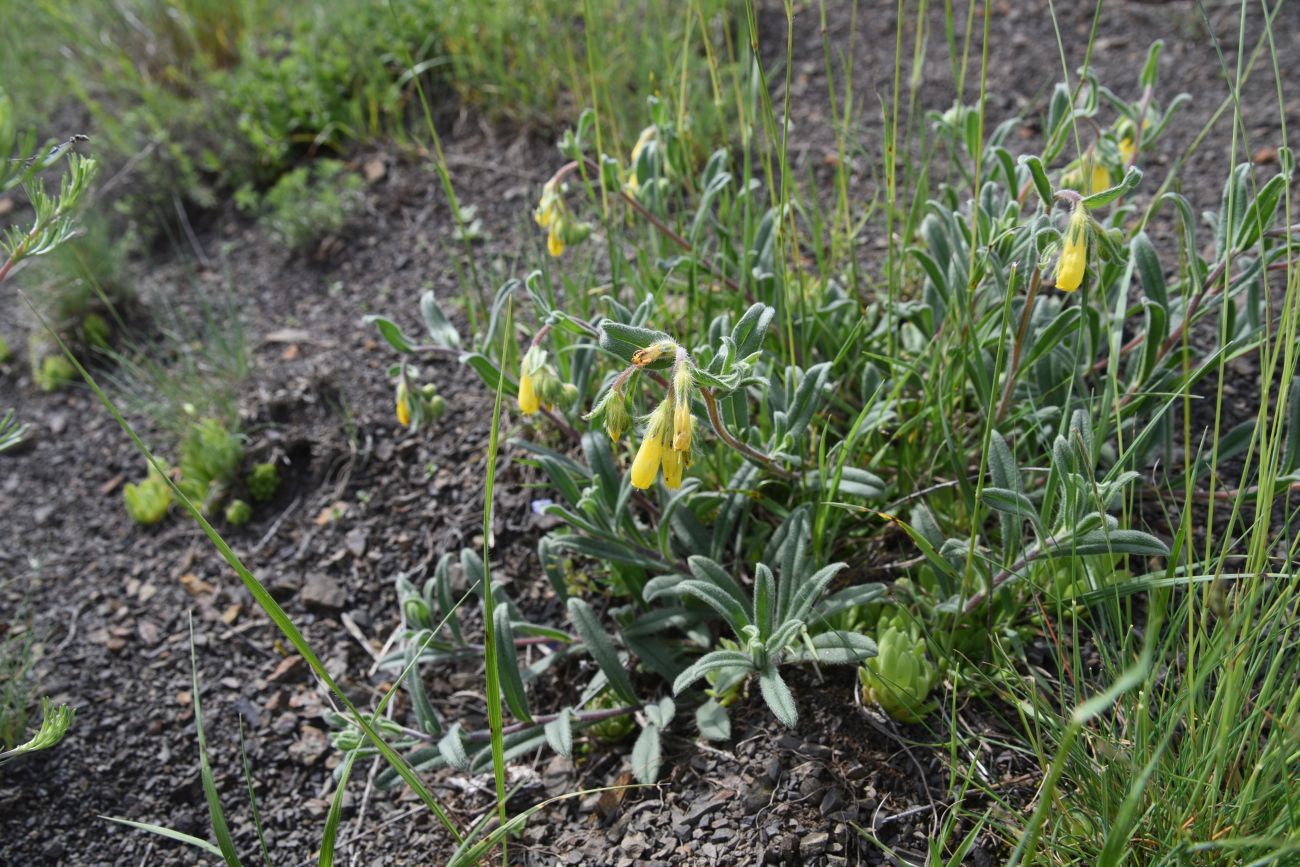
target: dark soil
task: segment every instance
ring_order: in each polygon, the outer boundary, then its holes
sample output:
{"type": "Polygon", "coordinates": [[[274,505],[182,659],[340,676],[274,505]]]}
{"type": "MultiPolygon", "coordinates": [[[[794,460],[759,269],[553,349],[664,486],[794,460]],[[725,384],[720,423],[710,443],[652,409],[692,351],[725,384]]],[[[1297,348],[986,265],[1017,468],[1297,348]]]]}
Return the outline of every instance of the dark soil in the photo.
{"type": "MultiPolygon", "coordinates": [[[[0,770],[0,865],[195,864],[195,851],[97,818],[110,814],[208,836],[207,812],[199,782],[188,647],[188,615],[193,616],[207,737],[223,801],[243,853],[257,847],[238,752],[242,724],[271,856],[276,864],[309,863],[319,842],[336,762],[321,715],[331,704],[198,530],[176,515],[152,530],[133,526],[121,506],[121,484],[143,475],[143,461],[89,391],[39,394],[19,361],[0,376],[0,406],[15,406],[32,428],[32,446],[0,461],[0,623],[17,623],[22,609],[41,640],[40,691],[79,708],[75,727],[63,744],[0,770]]],[[[270,587],[347,690],[372,704],[384,677],[370,674],[376,655],[398,623],[393,580],[400,572],[421,579],[442,552],[481,546],[481,513],[491,399],[477,381],[447,362],[432,362],[449,411],[442,421],[413,435],[396,426],[386,369],[394,357],[362,317],[382,311],[419,334],[417,299],[426,286],[448,299],[458,294],[453,225],[429,164],[369,153],[387,168],[370,189],[365,213],[326,264],[290,254],[230,212],[202,222],[194,242],[208,264],[191,277],[195,249],[139,270],[145,302],[188,286],[209,293],[235,290],[256,361],[241,407],[253,455],[283,462],[287,484],[230,542],[248,566],[270,587]]],[[[862,828],[903,857],[923,858],[934,824],[950,806],[950,775],[942,732],[898,727],[861,708],[851,671],[817,682],[810,673],[794,684],[803,722],[797,732],[784,732],[754,695],[733,709],[734,742],[709,747],[695,742],[688,723],[669,738],[659,786],[561,802],[529,825],[510,860],[530,864],[787,864],[886,863],[855,829],[862,828]]],[[[1160,97],[1185,89],[1195,97],[1148,166],[1158,179],[1227,94],[1213,48],[1193,2],[1107,3],[1093,62],[1103,82],[1130,97],[1149,42],[1166,39],[1160,97]]],[[[540,243],[528,218],[541,183],[559,159],[549,144],[487,137],[476,127],[448,130],[448,152],[459,194],[482,218],[486,235],[477,252],[488,287],[514,275],[521,245],[540,243]]],[[[989,73],[989,118],[1038,113],[1061,67],[1045,3],[995,2],[989,73]]],[[[342,857],[357,865],[438,863],[451,849],[443,832],[411,796],[375,790],[359,767],[344,817],[342,857]]],[[[506,448],[499,469],[494,575],[533,621],[564,625],[565,618],[536,562],[535,476],[506,448]]],[[[876,98],[892,88],[894,11],[860,10],[857,39],[850,47],[848,4],[828,4],[830,44],[852,54],[858,104],[856,202],[874,195],[881,134],[876,98]]],[[[817,3],[796,7],[791,101],[796,176],[826,176],[834,152],[817,3]]],[[[628,782],[630,742],[592,748],[575,764],[546,755],[515,763],[512,780],[523,785],[512,809],[569,791],[628,782]]],[[[1230,131],[1218,125],[1182,171],[1182,187],[1199,210],[1217,206],[1230,131]]],[[[1243,93],[1248,154],[1279,145],[1277,101],[1263,66],[1243,93]]],[[[436,792],[463,826],[492,807],[491,778],[443,771],[430,776],[436,792]]],[[[980,764],[1011,805],[1029,803],[1038,775],[990,746],[980,764]]],[[[480,672],[442,672],[432,697],[483,726],[480,672]]],[[[941,22],[934,21],[920,102],[924,108],[945,109],[953,99],[941,22]]],[[[1072,68],[1082,61],[1092,4],[1056,4],[1072,68]]],[[[1282,70],[1300,68],[1300,7],[1291,4],[1275,24],[1282,70]]],[[[779,3],[762,14],[768,57],[784,58],[785,24],[779,3]]],[[[1226,57],[1235,56],[1236,6],[1210,11],[1226,57]]],[[[9,303],[0,308],[0,329],[19,347],[26,320],[9,303]]],[[[976,865],[1000,860],[1000,841],[983,839],[969,858],[976,865]]],[[[1227,385],[1243,416],[1253,412],[1249,381],[1227,385]]],[[[976,712],[962,718],[976,735],[991,730],[976,712]]],[[[1300,102],[1286,105],[1294,129],[1300,102]]]]}

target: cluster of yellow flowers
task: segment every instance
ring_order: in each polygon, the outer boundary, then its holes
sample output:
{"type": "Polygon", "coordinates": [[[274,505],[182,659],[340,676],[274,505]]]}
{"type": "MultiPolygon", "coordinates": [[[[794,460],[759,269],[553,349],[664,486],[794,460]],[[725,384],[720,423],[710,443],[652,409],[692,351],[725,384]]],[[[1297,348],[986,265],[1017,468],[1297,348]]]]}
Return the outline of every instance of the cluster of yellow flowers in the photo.
{"type": "Polygon", "coordinates": [[[395,412],[397,420],[402,427],[410,427],[418,414],[420,420],[436,421],[446,412],[446,403],[443,397],[437,394],[435,386],[430,382],[412,392],[407,383],[406,377],[404,374],[397,384],[395,403],[395,412]]]}
{"type": "MultiPolygon", "coordinates": [[[[631,472],[631,483],[635,488],[646,489],[653,484],[662,465],[664,483],[670,489],[678,489],[681,485],[683,472],[690,464],[690,452],[695,424],[690,403],[694,387],[694,378],[685,351],[678,346],[670,391],[648,418],[645,435],[634,459],[631,472]]],[[[642,350],[633,357],[634,364],[651,363],[656,356],[647,358],[642,350]]]]}
{"type": "Polygon", "coordinates": [[[556,404],[570,405],[578,396],[578,389],[574,384],[562,382],[554,369],[546,360],[546,352],[536,345],[532,345],[525,354],[521,365],[518,394],[518,405],[523,415],[531,415],[536,413],[544,406],[549,409],[556,404]]]}
{"type": "Polygon", "coordinates": [[[551,256],[558,257],[563,254],[566,245],[579,244],[591,234],[592,228],[590,223],[575,220],[569,212],[563,198],[558,174],[546,182],[538,205],[533,214],[535,224],[548,231],[547,248],[551,256]]]}

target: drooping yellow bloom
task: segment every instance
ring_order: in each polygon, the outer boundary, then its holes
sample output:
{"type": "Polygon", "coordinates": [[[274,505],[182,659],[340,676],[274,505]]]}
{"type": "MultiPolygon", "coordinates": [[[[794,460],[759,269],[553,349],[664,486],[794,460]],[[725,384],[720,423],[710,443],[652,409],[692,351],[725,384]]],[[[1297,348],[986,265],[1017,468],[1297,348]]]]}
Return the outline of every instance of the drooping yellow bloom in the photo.
{"type": "Polygon", "coordinates": [[[1075,203],[1066,231],[1062,249],[1056,271],[1055,283],[1057,288],[1069,292],[1077,290],[1081,286],[1086,267],[1087,251],[1088,213],[1082,204],[1075,203]]]}
{"type": "Polygon", "coordinates": [[[544,229],[549,228],[554,221],[559,209],[559,199],[556,182],[553,177],[544,186],[542,195],[537,208],[534,212],[534,219],[538,226],[544,229]]]}
{"type": "Polygon", "coordinates": [[[665,398],[651,414],[647,423],[645,436],[634,459],[631,474],[631,484],[636,488],[643,490],[653,485],[665,453],[664,444],[668,435],[672,404],[671,398],[665,398]]]}
{"type": "Polygon", "coordinates": [[[1119,142],[1118,147],[1121,157],[1122,162],[1126,167],[1132,163],[1136,150],[1136,146],[1134,140],[1131,136],[1125,136],[1119,142]]]}
{"type": "Polygon", "coordinates": [[[639,190],[639,181],[637,173],[637,166],[641,155],[645,148],[654,138],[657,131],[653,125],[643,129],[631,152],[630,159],[630,166],[627,179],[624,184],[624,193],[634,198],[639,190]]]}
{"type": "Polygon", "coordinates": [[[563,237],[559,230],[561,224],[558,222],[551,222],[548,235],[547,246],[549,254],[553,257],[558,257],[562,255],[565,248],[563,237]]]}
{"type": "Polygon", "coordinates": [[[675,448],[671,448],[664,451],[662,455],[663,476],[666,487],[673,490],[679,489],[681,485],[684,462],[683,453],[675,448]]]}
{"type": "Polygon", "coordinates": [[[1107,167],[1094,157],[1091,172],[1091,186],[1090,193],[1095,194],[1112,187],[1110,173],[1107,167]]]}
{"type": "Polygon", "coordinates": [[[633,166],[637,163],[644,149],[655,137],[657,131],[654,125],[646,127],[642,130],[631,152],[630,159],[633,166]]]}
{"type": "Polygon", "coordinates": [[[521,366],[518,402],[521,412],[525,415],[535,414],[540,409],[540,400],[536,391],[534,379],[531,371],[533,356],[531,348],[526,354],[521,366]]]}
{"type": "Polygon", "coordinates": [[[411,416],[407,388],[404,381],[398,385],[396,400],[396,416],[401,426],[406,427],[410,426],[411,416]]]}
{"type": "Polygon", "coordinates": [[[640,446],[634,460],[631,473],[631,483],[633,487],[644,490],[652,485],[658,473],[663,453],[662,443],[657,435],[651,434],[645,437],[640,446]]]}

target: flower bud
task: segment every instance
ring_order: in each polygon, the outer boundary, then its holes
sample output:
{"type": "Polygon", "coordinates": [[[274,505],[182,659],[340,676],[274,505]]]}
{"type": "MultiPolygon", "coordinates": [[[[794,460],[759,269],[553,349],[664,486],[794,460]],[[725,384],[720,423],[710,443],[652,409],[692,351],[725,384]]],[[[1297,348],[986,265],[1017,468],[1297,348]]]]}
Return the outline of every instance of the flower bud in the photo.
{"type": "Polygon", "coordinates": [[[644,367],[655,362],[665,354],[676,349],[676,343],[670,339],[663,339],[649,345],[634,352],[631,359],[632,363],[639,367],[644,367]]]}

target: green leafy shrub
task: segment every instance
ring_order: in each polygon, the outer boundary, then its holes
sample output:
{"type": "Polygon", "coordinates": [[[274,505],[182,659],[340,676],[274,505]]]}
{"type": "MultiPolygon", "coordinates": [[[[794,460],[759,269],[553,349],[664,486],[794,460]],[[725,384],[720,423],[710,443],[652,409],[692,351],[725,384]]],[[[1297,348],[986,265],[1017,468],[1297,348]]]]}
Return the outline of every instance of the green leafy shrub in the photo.
{"type": "Polygon", "coordinates": [[[294,250],[305,251],[317,245],[321,240],[342,230],[360,205],[365,181],[346,169],[343,163],[333,160],[317,160],[309,165],[294,169],[281,176],[262,199],[259,210],[265,224],[282,243],[294,250]]]}

